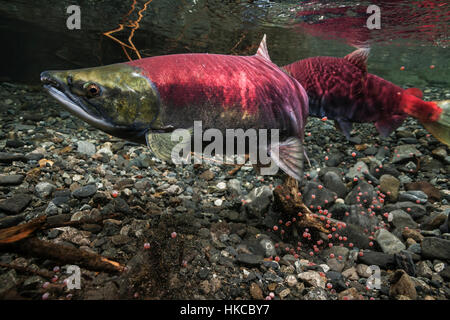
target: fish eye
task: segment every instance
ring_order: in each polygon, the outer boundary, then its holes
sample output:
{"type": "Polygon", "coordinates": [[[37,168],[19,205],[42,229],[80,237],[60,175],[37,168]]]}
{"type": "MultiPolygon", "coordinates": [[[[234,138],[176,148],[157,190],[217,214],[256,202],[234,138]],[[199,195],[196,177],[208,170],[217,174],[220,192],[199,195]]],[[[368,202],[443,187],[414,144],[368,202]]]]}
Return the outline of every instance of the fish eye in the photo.
{"type": "Polygon", "coordinates": [[[101,90],[99,86],[97,84],[93,83],[87,83],[86,85],[85,83],[86,95],[90,98],[92,98],[100,95],[101,94],[101,90]]]}

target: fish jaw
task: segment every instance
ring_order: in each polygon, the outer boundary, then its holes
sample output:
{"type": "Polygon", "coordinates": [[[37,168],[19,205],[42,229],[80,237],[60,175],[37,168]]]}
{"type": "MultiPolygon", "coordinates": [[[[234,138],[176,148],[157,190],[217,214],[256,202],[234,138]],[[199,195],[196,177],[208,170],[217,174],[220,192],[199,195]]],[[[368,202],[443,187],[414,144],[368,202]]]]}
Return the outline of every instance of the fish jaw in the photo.
{"type": "Polygon", "coordinates": [[[438,107],[442,110],[440,114],[438,119],[434,121],[423,121],[422,123],[425,128],[431,133],[441,142],[450,147],[450,100],[445,100],[443,101],[437,101],[436,103],[438,107]]]}

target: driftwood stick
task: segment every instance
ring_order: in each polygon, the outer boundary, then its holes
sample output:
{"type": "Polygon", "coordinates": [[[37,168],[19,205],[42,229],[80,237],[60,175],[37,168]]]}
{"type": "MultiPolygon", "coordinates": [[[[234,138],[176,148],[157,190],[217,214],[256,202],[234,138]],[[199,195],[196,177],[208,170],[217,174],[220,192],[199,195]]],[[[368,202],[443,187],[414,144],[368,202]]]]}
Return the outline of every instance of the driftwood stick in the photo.
{"type": "Polygon", "coordinates": [[[21,253],[25,255],[45,258],[57,261],[66,264],[73,264],[90,270],[110,272],[122,272],[126,268],[117,262],[113,261],[94,253],[64,245],[41,240],[36,238],[28,238],[11,244],[1,245],[0,250],[5,251],[11,251],[21,253]]]}
{"type": "Polygon", "coordinates": [[[297,218],[297,224],[299,227],[312,228],[325,233],[330,233],[329,229],[326,229],[323,222],[315,217],[315,216],[303,202],[300,193],[299,195],[298,181],[288,176],[283,185],[277,186],[274,191],[274,207],[290,216],[297,218]],[[299,217],[297,216],[299,212],[303,214],[299,217]]]}

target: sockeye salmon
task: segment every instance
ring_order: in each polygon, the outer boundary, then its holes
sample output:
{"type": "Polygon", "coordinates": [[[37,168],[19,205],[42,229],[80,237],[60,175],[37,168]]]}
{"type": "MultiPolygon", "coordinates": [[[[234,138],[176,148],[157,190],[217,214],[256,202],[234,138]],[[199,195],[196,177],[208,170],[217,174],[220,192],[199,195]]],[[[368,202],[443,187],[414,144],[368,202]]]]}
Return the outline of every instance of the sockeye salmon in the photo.
{"type": "Polygon", "coordinates": [[[422,100],[423,95],[420,89],[414,88],[404,89],[382,78],[367,72],[368,48],[361,48],[342,58],[330,57],[313,57],[298,61],[283,67],[290,75],[297,79],[307,92],[309,99],[309,115],[311,116],[335,120],[347,139],[351,141],[351,135],[352,123],[360,123],[373,122],[381,135],[385,137],[401,125],[408,116],[412,116],[418,119],[428,131],[445,144],[450,145],[450,101],[427,102],[422,100]]]}
{"type": "Polygon", "coordinates": [[[308,98],[304,89],[297,81],[271,62],[264,37],[255,56],[237,56],[213,54],[179,54],[151,57],[124,63],[76,70],[43,72],[40,77],[45,89],[69,111],[91,125],[111,135],[131,141],[148,145],[157,156],[164,160],[170,160],[170,150],[174,144],[169,135],[177,129],[192,129],[194,121],[201,121],[204,130],[211,128],[218,129],[225,133],[226,129],[279,129],[279,140],[266,145],[267,153],[277,166],[291,176],[299,180],[303,177],[304,148],[303,143],[305,125],[308,113],[308,98]]]}

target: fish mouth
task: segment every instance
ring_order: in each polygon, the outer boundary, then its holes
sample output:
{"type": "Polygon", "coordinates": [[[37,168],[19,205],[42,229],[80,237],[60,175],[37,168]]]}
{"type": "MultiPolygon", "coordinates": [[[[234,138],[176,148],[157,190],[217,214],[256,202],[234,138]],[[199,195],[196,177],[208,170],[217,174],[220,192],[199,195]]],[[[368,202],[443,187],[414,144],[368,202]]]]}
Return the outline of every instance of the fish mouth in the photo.
{"type": "Polygon", "coordinates": [[[436,138],[445,145],[450,146],[450,100],[446,100],[444,101],[437,101],[436,103],[442,111],[439,117],[436,121],[430,122],[422,122],[423,126],[436,138]]]}
{"type": "Polygon", "coordinates": [[[69,112],[95,127],[106,132],[116,131],[118,128],[113,124],[99,114],[98,113],[94,114],[92,108],[89,108],[83,99],[73,94],[67,85],[54,77],[51,72],[47,71],[41,73],[40,79],[43,84],[44,89],[54,98],[66,108],[69,112]]]}

